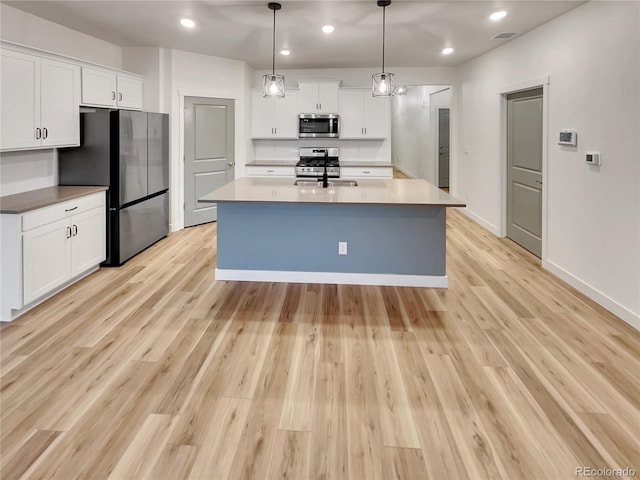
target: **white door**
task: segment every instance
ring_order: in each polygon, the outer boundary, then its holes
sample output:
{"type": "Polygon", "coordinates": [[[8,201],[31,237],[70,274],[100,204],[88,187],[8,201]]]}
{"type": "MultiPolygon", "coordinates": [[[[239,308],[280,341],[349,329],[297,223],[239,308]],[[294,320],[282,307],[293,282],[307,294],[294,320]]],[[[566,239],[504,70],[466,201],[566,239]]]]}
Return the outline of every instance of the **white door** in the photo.
{"type": "Polygon", "coordinates": [[[264,98],[262,91],[252,92],[252,138],[269,138],[275,135],[274,115],[275,101],[283,99],[264,98]]]}
{"type": "Polygon", "coordinates": [[[117,90],[116,75],[113,73],[106,72],[85,67],[82,67],[82,102],[83,104],[113,107],[117,106],[117,90]]]}
{"type": "Polygon", "coordinates": [[[137,109],[142,109],[143,105],[143,83],[140,78],[124,76],[125,75],[118,75],[117,77],[118,99],[117,97],[118,107],[122,108],[137,109]]]}
{"type": "Polygon", "coordinates": [[[298,138],[298,111],[297,92],[288,92],[284,98],[271,99],[274,103],[275,136],[279,138],[289,138],[294,139],[298,138]]]}
{"type": "Polygon", "coordinates": [[[80,85],[81,80],[80,67],[71,64],[45,59],[41,60],[41,112],[42,146],[54,146],[79,145],[80,140],[79,109],[81,86],[80,85]]]}
{"type": "Polygon", "coordinates": [[[338,114],[338,86],[334,83],[327,83],[329,84],[320,83],[318,86],[318,94],[319,112],[330,114],[338,114]]]}
{"type": "Polygon", "coordinates": [[[73,277],[104,261],[106,257],[106,251],[105,247],[106,237],[105,228],[106,224],[105,217],[105,209],[101,206],[73,216],[71,219],[72,238],[71,261],[71,276],[73,277]]]}
{"type": "Polygon", "coordinates": [[[359,138],[364,136],[363,108],[363,93],[359,91],[342,91],[340,94],[340,138],[359,138]]]}
{"type": "Polygon", "coordinates": [[[235,163],[234,100],[224,99],[185,97],[185,129],[184,134],[185,164],[184,173],[185,227],[217,220],[217,205],[199,202],[199,198],[233,180],[235,163]]]}
{"type": "Polygon", "coordinates": [[[364,119],[365,137],[376,138],[385,138],[389,136],[390,124],[390,118],[389,97],[374,97],[368,92],[363,94],[364,106],[364,119]]]}
{"type": "Polygon", "coordinates": [[[540,88],[507,96],[507,236],[539,257],[541,256],[542,238],[542,124],[543,90],[540,88]]]}
{"type": "Polygon", "coordinates": [[[304,114],[305,113],[317,113],[319,101],[318,100],[318,85],[315,83],[299,83],[299,112],[304,114]]]}
{"type": "Polygon", "coordinates": [[[40,118],[40,91],[39,87],[40,71],[40,58],[4,49],[0,52],[1,58],[1,84],[0,98],[1,122],[0,149],[8,149],[40,146],[41,139],[40,118]]]}
{"type": "Polygon", "coordinates": [[[72,232],[70,221],[65,218],[23,233],[23,283],[24,303],[27,304],[35,300],[68,280],[71,276],[70,267],[71,240],[72,232]]]}

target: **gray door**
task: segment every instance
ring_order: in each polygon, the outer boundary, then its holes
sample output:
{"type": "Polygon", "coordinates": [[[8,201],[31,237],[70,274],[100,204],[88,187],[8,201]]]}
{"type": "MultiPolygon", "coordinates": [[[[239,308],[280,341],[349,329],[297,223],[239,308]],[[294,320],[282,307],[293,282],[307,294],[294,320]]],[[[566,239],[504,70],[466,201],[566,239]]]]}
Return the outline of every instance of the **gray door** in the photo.
{"type": "Polygon", "coordinates": [[[144,197],[148,195],[147,148],[147,114],[144,112],[119,110],[119,135],[120,201],[120,206],[144,197]]]}
{"type": "Polygon", "coordinates": [[[541,256],[542,240],[542,125],[543,121],[542,112],[542,88],[535,89],[510,95],[506,98],[508,104],[507,121],[507,236],[539,257],[541,256]]]}
{"type": "Polygon", "coordinates": [[[217,208],[215,204],[201,203],[197,199],[233,180],[235,163],[234,140],[234,100],[224,99],[185,97],[185,183],[184,187],[185,211],[185,227],[217,220],[217,208]]]}
{"type": "Polygon", "coordinates": [[[438,108],[438,143],[439,147],[438,162],[438,188],[449,188],[450,155],[450,125],[449,127],[450,112],[449,108],[438,108]]]}

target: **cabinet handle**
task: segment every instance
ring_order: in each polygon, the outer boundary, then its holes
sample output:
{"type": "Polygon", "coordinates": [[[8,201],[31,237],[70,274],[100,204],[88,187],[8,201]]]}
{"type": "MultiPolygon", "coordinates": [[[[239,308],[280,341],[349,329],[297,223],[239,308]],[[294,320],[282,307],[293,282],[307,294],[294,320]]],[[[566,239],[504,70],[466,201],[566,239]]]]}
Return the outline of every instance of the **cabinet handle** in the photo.
{"type": "Polygon", "coordinates": [[[368,171],[364,171],[364,169],[362,173],[365,174],[369,174],[372,172],[368,171]]]}
{"type": "Polygon", "coordinates": [[[77,236],[78,232],[78,228],[77,225],[74,224],[73,227],[73,236],[77,236]]]}
{"type": "Polygon", "coordinates": [[[268,168],[267,173],[274,173],[274,170],[269,170],[268,168]]]}
{"type": "Polygon", "coordinates": [[[69,209],[65,209],[65,212],[69,212],[77,209],[78,207],[76,206],[74,207],[69,209]]]}
{"type": "Polygon", "coordinates": [[[116,100],[116,92],[114,91],[110,92],[112,93],[112,100],[116,100]]]}
{"type": "Polygon", "coordinates": [[[67,226],[66,229],[67,229],[67,233],[66,237],[67,239],[71,238],[72,234],[72,232],[71,227],[67,226]]]}
{"type": "Polygon", "coordinates": [[[277,134],[277,127],[275,127],[274,130],[274,134],[277,134]]]}
{"type": "Polygon", "coordinates": [[[42,129],[43,131],[43,139],[46,139],[48,136],[48,131],[46,127],[42,129]]]}
{"type": "Polygon", "coordinates": [[[36,128],[36,139],[40,139],[41,137],[41,130],[40,128],[36,128]]]}
{"type": "Polygon", "coordinates": [[[123,97],[123,96],[122,92],[119,92],[118,96],[118,100],[121,101],[122,101],[123,97]]]}

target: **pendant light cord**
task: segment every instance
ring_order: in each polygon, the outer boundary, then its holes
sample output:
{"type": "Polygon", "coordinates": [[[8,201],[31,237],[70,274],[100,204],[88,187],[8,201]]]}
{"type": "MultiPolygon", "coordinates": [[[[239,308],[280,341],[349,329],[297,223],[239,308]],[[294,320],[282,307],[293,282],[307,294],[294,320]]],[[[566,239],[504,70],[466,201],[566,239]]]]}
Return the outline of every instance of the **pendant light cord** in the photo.
{"type": "Polygon", "coordinates": [[[273,31],[272,52],[272,75],[276,74],[275,73],[275,50],[276,30],[275,32],[276,24],[276,11],[274,8],[273,13],[273,31]]]}
{"type": "Polygon", "coordinates": [[[383,6],[383,30],[382,61],[382,71],[384,74],[385,70],[384,68],[385,60],[385,40],[386,20],[386,6],[383,6]]]}

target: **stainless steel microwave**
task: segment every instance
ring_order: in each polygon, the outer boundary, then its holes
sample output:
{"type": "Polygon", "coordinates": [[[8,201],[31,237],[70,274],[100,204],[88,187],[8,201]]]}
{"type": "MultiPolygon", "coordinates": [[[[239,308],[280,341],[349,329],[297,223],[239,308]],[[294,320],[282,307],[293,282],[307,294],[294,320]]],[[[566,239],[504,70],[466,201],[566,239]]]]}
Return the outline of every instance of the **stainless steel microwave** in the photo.
{"type": "Polygon", "coordinates": [[[298,122],[298,138],[339,138],[339,115],[333,114],[300,114],[298,122]]]}

